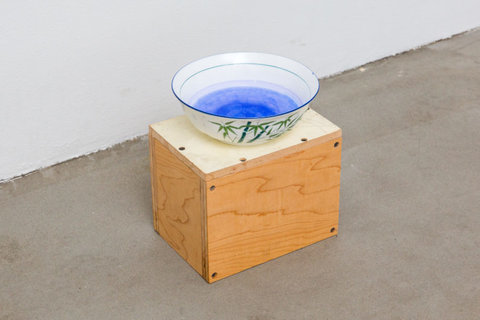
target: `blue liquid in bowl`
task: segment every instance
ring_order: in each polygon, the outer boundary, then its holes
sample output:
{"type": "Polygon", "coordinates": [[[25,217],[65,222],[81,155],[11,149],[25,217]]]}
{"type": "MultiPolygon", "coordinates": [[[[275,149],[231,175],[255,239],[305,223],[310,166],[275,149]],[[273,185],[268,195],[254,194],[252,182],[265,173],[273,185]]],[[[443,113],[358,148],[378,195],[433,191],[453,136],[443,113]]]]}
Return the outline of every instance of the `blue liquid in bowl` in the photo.
{"type": "Polygon", "coordinates": [[[220,116],[232,118],[258,118],[275,116],[296,109],[299,105],[290,97],[282,93],[266,88],[246,86],[240,86],[238,87],[229,87],[213,91],[199,98],[194,105],[195,108],[201,111],[220,116]]]}

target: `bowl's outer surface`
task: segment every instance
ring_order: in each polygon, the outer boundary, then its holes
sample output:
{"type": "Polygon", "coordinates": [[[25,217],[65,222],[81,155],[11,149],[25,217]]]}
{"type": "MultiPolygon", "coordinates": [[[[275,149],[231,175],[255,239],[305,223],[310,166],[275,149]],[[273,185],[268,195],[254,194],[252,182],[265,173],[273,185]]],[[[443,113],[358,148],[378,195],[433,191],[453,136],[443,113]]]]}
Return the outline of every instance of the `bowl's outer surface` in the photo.
{"type": "Polygon", "coordinates": [[[264,143],[279,136],[293,127],[308,108],[308,103],[317,95],[319,88],[319,82],[313,71],[293,60],[283,57],[270,54],[250,52],[236,52],[216,55],[200,59],[184,66],[176,73],[172,80],[172,91],[182,104],[186,115],[195,127],[202,132],[220,141],[234,145],[251,145],[264,143]],[[192,102],[198,94],[207,88],[221,84],[240,81],[252,81],[272,84],[287,89],[298,98],[298,107],[288,112],[269,117],[246,119],[224,117],[197,109],[192,102]]]}
{"type": "Polygon", "coordinates": [[[277,116],[264,118],[244,119],[239,119],[220,117],[200,112],[186,105],[182,104],[185,113],[188,118],[197,129],[213,138],[232,145],[255,145],[267,142],[281,135],[287,131],[292,129],[308,108],[308,104],[291,112],[277,116]]]}

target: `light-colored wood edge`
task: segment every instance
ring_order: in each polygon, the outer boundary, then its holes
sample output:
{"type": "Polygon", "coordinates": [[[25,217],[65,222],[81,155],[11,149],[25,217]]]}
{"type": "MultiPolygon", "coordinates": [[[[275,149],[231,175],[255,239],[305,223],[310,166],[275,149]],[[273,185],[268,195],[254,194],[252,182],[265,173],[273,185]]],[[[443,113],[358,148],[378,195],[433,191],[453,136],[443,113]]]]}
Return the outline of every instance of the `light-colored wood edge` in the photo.
{"type": "Polygon", "coordinates": [[[206,195],[206,183],[202,179],[200,188],[201,204],[202,206],[201,211],[202,215],[201,219],[202,227],[201,233],[202,249],[202,276],[206,281],[210,283],[209,279],[208,258],[208,243],[207,234],[208,236],[207,227],[207,218],[206,195]]]}
{"type": "Polygon", "coordinates": [[[308,149],[334,139],[342,137],[342,132],[340,128],[339,130],[323,136],[310,140],[303,142],[285,149],[280,150],[257,158],[252,159],[248,159],[244,162],[239,162],[239,164],[235,165],[219,170],[209,173],[205,174],[205,179],[207,182],[214,179],[239,172],[245,170],[259,166],[265,163],[285,156],[291,154],[308,149]]]}
{"type": "Polygon", "coordinates": [[[244,162],[239,162],[238,164],[231,166],[209,173],[205,173],[173,146],[153,129],[152,126],[149,126],[151,135],[164,145],[177,157],[194,171],[199,177],[205,181],[209,181],[220,177],[235,173],[261,165],[265,163],[282,157],[286,155],[304,150],[334,139],[338,138],[342,136],[342,130],[340,129],[329,134],[310,140],[298,144],[263,156],[252,159],[248,159],[244,162]]]}
{"type": "Polygon", "coordinates": [[[202,170],[200,170],[197,166],[181,153],[181,151],[172,146],[172,145],[153,129],[153,128],[150,124],[149,129],[153,138],[157,139],[160,143],[167,147],[170,152],[183,162],[193,171],[203,180],[205,180],[206,175],[205,174],[202,170]]]}
{"type": "Polygon", "coordinates": [[[157,207],[155,193],[155,189],[157,188],[156,183],[156,179],[154,178],[156,175],[154,163],[154,154],[153,150],[154,146],[153,135],[157,133],[150,127],[149,128],[149,147],[150,169],[151,188],[152,200],[152,205],[153,223],[154,227],[156,224],[156,220],[155,222],[156,216],[155,211],[157,207]]]}

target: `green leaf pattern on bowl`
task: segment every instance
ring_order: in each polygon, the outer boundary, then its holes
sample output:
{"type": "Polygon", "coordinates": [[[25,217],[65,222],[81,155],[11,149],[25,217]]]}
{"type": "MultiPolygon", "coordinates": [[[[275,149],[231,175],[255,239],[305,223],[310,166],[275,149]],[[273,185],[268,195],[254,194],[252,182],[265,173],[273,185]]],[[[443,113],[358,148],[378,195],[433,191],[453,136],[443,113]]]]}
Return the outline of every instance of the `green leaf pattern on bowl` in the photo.
{"type": "Polygon", "coordinates": [[[244,123],[245,120],[238,120],[228,121],[223,123],[210,121],[213,124],[218,126],[217,132],[222,132],[223,139],[232,143],[251,143],[260,138],[263,138],[269,140],[273,139],[281,135],[285,132],[288,131],[301,119],[303,112],[297,112],[292,114],[287,118],[283,120],[275,122],[276,121],[268,121],[255,124],[253,119],[245,124],[237,123],[240,122],[244,123]]]}

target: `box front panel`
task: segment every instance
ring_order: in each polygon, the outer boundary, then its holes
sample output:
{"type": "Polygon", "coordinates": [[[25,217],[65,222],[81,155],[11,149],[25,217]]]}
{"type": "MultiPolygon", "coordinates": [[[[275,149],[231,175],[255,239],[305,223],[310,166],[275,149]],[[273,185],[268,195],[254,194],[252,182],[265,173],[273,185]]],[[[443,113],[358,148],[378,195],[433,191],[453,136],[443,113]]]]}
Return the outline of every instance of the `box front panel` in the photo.
{"type": "Polygon", "coordinates": [[[306,246],[336,234],[338,225],[340,173],[341,137],[251,169],[209,181],[206,193],[207,205],[208,281],[214,281],[306,246]]]}

